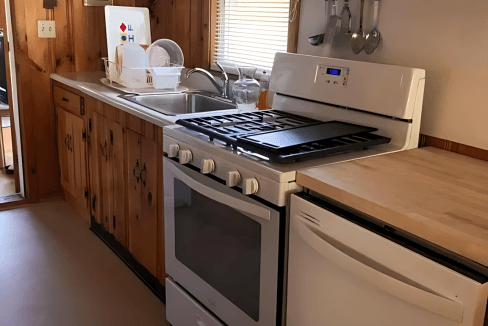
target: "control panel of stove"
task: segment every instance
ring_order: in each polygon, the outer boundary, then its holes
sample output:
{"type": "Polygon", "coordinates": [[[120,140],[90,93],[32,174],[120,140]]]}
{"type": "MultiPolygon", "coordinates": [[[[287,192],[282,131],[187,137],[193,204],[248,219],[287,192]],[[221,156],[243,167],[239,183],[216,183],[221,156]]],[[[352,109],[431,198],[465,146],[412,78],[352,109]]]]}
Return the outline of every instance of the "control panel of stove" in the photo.
{"type": "MultiPolygon", "coordinates": [[[[258,179],[262,180],[262,178],[257,178],[253,173],[245,169],[221,160],[216,157],[210,158],[207,153],[195,148],[190,148],[184,144],[173,143],[168,145],[167,149],[167,156],[170,158],[174,158],[178,159],[179,163],[185,165],[191,165],[199,169],[202,174],[211,174],[223,180],[227,186],[231,188],[236,187],[240,188],[243,194],[248,195],[257,194],[260,189],[260,182],[258,179]]],[[[264,190],[269,190],[269,185],[265,185],[264,190]]]]}
{"type": "Polygon", "coordinates": [[[315,79],[315,84],[327,84],[332,86],[343,87],[347,87],[348,78],[349,74],[349,68],[341,67],[334,67],[326,65],[319,64],[317,67],[315,79]]]}

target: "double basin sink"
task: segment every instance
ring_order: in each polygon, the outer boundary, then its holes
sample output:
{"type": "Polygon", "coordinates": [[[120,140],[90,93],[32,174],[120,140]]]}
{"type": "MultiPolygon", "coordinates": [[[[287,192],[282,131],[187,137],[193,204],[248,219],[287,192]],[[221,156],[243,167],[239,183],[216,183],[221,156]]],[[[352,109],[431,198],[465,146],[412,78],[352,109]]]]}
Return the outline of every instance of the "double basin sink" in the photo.
{"type": "Polygon", "coordinates": [[[185,114],[197,113],[213,111],[228,110],[237,109],[237,106],[231,101],[227,99],[219,97],[209,92],[191,91],[176,93],[142,94],[140,95],[121,95],[120,97],[131,102],[138,104],[163,114],[173,116],[185,114]]]}

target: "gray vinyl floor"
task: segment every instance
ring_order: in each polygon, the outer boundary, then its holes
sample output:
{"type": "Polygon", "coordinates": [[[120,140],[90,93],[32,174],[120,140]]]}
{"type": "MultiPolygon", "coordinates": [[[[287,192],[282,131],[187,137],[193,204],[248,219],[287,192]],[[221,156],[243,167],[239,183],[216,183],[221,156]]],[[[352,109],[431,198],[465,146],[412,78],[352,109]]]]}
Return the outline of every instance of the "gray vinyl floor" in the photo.
{"type": "Polygon", "coordinates": [[[90,231],[87,226],[64,201],[54,201],[6,211],[0,212],[0,326],[61,325],[166,325],[164,305],[126,266],[109,248],[90,231]]]}

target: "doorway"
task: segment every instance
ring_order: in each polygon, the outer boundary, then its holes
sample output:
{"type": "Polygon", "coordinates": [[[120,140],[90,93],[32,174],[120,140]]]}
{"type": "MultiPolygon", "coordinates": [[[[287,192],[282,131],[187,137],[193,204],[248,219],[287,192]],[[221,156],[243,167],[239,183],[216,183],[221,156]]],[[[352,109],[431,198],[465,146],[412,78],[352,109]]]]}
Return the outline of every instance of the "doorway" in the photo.
{"type": "Polygon", "coordinates": [[[9,0],[0,0],[0,210],[3,205],[25,199],[26,196],[25,191],[22,164],[22,157],[19,115],[17,87],[15,64],[15,57],[12,44],[13,37],[12,30],[12,24],[9,0]]]}

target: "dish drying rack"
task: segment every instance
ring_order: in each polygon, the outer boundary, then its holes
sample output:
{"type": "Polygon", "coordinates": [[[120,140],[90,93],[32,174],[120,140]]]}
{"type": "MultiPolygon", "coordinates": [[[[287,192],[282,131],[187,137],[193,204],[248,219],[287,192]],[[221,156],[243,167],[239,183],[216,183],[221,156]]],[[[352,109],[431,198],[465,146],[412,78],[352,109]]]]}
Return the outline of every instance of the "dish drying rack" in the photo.
{"type": "Polygon", "coordinates": [[[102,58],[105,66],[106,76],[110,83],[115,82],[125,87],[134,89],[139,88],[171,89],[176,89],[180,83],[181,72],[184,67],[180,65],[172,64],[168,67],[128,68],[120,65],[106,58],[102,58]]]}

